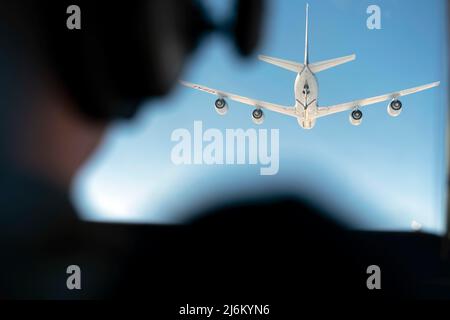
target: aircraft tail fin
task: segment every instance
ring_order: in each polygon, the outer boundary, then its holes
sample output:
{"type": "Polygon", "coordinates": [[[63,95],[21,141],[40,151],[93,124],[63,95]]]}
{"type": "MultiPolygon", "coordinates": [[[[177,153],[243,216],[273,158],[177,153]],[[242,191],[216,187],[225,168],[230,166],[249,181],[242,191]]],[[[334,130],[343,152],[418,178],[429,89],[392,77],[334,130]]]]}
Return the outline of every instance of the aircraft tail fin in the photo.
{"type": "Polygon", "coordinates": [[[348,62],[355,60],[356,56],[357,55],[353,54],[348,56],[332,59],[311,64],[309,64],[309,69],[314,73],[316,73],[332,68],[348,62]]]}
{"type": "Polygon", "coordinates": [[[305,49],[304,64],[307,65],[308,65],[309,61],[309,41],[308,37],[309,33],[309,4],[307,4],[306,7],[306,19],[305,38],[305,49]]]}
{"type": "Polygon", "coordinates": [[[262,55],[259,55],[258,58],[263,61],[274,65],[287,70],[298,73],[302,71],[304,67],[304,65],[303,64],[292,61],[280,59],[262,55]]]}

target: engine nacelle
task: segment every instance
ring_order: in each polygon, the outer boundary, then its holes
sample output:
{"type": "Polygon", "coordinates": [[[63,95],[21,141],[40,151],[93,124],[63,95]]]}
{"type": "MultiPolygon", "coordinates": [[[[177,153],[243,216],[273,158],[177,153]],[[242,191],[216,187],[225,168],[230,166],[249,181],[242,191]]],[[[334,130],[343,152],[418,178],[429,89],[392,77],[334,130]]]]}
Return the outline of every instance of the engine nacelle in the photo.
{"type": "Polygon", "coordinates": [[[363,114],[359,109],[356,109],[352,111],[349,117],[350,123],[355,126],[359,126],[361,124],[362,120],[363,114]]]}
{"type": "Polygon", "coordinates": [[[388,114],[392,117],[396,117],[401,113],[402,109],[402,103],[400,100],[394,99],[394,100],[390,102],[387,108],[387,110],[388,114]]]}
{"type": "Polygon", "coordinates": [[[265,119],[264,112],[260,109],[254,109],[252,113],[252,119],[255,124],[260,125],[264,122],[264,117],[265,119]]]}
{"type": "Polygon", "coordinates": [[[226,115],[229,109],[228,105],[225,99],[221,98],[220,98],[215,101],[215,109],[218,114],[224,116],[222,115],[226,115]]]}

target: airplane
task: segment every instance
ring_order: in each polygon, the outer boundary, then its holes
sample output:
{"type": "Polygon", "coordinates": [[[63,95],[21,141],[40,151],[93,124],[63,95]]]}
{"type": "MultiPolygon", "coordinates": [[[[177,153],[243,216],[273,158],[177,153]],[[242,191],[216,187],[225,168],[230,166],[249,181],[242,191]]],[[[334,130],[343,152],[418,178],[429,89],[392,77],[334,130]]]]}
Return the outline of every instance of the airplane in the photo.
{"type": "Polygon", "coordinates": [[[316,74],[320,72],[340,65],[355,60],[356,56],[355,54],[334,59],[313,63],[309,63],[309,42],[308,38],[309,16],[309,6],[307,3],[306,8],[306,22],[304,63],[300,63],[292,61],[275,58],[263,55],[259,55],[260,60],[284,69],[297,73],[294,90],[295,98],[295,106],[289,107],[245,97],[223,91],[184,81],[179,81],[182,85],[214,95],[218,97],[215,103],[215,108],[218,114],[223,115],[227,113],[229,108],[226,99],[235,101],[255,107],[252,113],[252,118],[255,124],[262,124],[264,120],[264,109],[293,117],[297,119],[299,125],[304,129],[311,129],[315,126],[317,119],[337,113],[346,111],[350,111],[349,120],[351,124],[357,126],[361,124],[363,116],[361,107],[386,101],[390,101],[387,107],[387,111],[390,116],[395,117],[401,113],[404,104],[398,98],[439,86],[440,81],[408,89],[373,97],[330,106],[318,106],[318,100],[319,92],[316,74]]]}

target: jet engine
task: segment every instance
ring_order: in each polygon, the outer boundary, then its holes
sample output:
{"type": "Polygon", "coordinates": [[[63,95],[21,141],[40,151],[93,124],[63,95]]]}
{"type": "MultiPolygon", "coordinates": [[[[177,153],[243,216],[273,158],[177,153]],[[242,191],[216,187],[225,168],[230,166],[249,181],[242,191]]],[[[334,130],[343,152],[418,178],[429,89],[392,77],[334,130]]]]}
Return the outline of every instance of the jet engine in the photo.
{"type": "Polygon", "coordinates": [[[252,113],[252,118],[254,123],[259,125],[263,123],[265,118],[264,115],[263,111],[260,109],[254,109],[252,113]]]}
{"type": "Polygon", "coordinates": [[[363,114],[359,109],[356,109],[352,111],[349,117],[350,122],[352,125],[357,126],[361,124],[362,120],[363,114]]]}
{"type": "Polygon", "coordinates": [[[229,109],[228,105],[225,99],[221,98],[220,98],[215,101],[215,106],[216,112],[220,115],[226,115],[229,109]]]}
{"type": "Polygon", "coordinates": [[[388,114],[392,117],[396,117],[397,116],[401,113],[402,109],[402,102],[399,100],[395,99],[391,101],[388,106],[387,109],[388,114]]]}

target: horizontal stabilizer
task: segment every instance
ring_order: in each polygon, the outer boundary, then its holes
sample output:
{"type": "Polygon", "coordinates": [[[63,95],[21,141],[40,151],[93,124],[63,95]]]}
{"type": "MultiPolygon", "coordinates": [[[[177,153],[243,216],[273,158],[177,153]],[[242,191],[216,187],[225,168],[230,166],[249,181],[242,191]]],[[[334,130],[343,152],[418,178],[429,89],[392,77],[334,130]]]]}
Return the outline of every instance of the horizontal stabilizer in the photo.
{"type": "Polygon", "coordinates": [[[329,60],[319,62],[315,63],[309,65],[309,69],[314,73],[316,73],[332,68],[351,61],[355,60],[356,56],[357,55],[354,54],[347,56],[329,60]]]}
{"type": "Polygon", "coordinates": [[[304,67],[304,65],[303,64],[287,60],[280,59],[262,55],[259,55],[258,58],[263,61],[288,70],[294,72],[298,73],[302,71],[304,67]]]}

